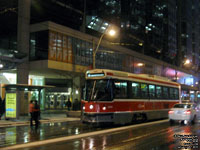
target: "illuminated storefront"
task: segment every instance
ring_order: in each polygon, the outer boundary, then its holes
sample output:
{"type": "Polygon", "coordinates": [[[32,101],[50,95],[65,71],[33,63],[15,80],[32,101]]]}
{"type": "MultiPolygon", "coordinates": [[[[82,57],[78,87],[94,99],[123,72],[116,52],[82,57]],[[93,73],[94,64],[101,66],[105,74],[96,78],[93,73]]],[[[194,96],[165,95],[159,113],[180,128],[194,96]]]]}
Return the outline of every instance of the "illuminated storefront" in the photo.
{"type": "MultiPolygon", "coordinates": [[[[72,85],[71,80],[67,80],[61,79],[63,80],[54,79],[50,79],[43,77],[45,76],[40,76],[30,75],[29,78],[29,85],[36,85],[40,86],[47,85],[55,85],[55,88],[46,88],[41,91],[40,98],[40,106],[42,110],[53,109],[66,109],[66,103],[69,98],[72,102],[72,85]],[[60,86],[59,84],[60,82],[60,86]]],[[[2,86],[5,84],[16,84],[16,74],[14,73],[2,73],[0,77],[1,82],[2,86]]],[[[39,91],[35,90],[36,91],[32,91],[28,92],[28,97],[27,99],[28,101],[33,100],[39,100],[39,91]]],[[[4,98],[5,96],[5,90],[4,88],[0,88],[1,90],[1,97],[4,98]]],[[[26,93],[26,88],[25,91],[26,93]]]]}

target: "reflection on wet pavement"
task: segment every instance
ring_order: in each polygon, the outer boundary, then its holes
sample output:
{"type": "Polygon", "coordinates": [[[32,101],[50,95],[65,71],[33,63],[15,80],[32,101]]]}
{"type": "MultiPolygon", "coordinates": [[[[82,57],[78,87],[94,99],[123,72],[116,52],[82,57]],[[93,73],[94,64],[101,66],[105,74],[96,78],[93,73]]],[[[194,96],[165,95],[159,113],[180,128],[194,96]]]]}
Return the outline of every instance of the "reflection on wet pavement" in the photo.
{"type": "MultiPolygon", "coordinates": [[[[97,150],[148,150],[176,150],[179,148],[182,150],[180,145],[184,145],[184,141],[181,140],[177,138],[175,138],[175,135],[195,135],[196,137],[200,137],[199,124],[194,125],[190,126],[180,125],[170,126],[169,123],[164,123],[162,124],[161,124],[150,126],[136,128],[124,131],[111,133],[103,135],[99,135],[86,138],[79,139],[71,141],[61,142],[54,144],[50,144],[38,147],[39,149],[40,150],[52,150],[56,149],[63,150],[69,149],[78,150],[83,150],[87,149],[88,150],[92,149],[97,150]]],[[[33,150],[36,148],[29,148],[25,150],[33,150]]]]}
{"type": "Polygon", "coordinates": [[[12,127],[0,128],[0,147],[10,146],[16,144],[28,143],[29,142],[38,141],[48,139],[71,135],[83,133],[96,130],[100,130],[100,128],[92,128],[91,126],[83,125],[79,122],[65,122],[61,123],[56,123],[42,124],[36,129],[34,125],[33,127],[27,126],[16,126],[12,127]]]}
{"type": "MultiPolygon", "coordinates": [[[[200,135],[199,124],[191,125],[182,125],[178,124],[171,127],[168,122],[163,123],[139,127],[126,130],[109,133],[82,138],[74,140],[69,140],[64,142],[50,143],[47,145],[38,146],[30,148],[24,148],[24,150],[56,150],[64,150],[68,149],[79,150],[91,149],[98,150],[98,149],[103,150],[138,150],[161,150],[172,150],[181,149],[185,146],[187,141],[182,139],[177,136],[191,136],[196,137],[197,143],[198,145],[200,135]]],[[[2,144],[9,145],[21,142],[22,143],[26,143],[31,141],[35,141],[59,137],[64,136],[77,134],[84,133],[92,131],[103,130],[99,128],[94,128],[86,125],[82,125],[79,123],[70,124],[62,123],[53,123],[46,125],[41,125],[38,129],[27,127],[20,128],[16,127],[15,128],[7,129],[7,131],[4,131],[5,135],[3,136],[6,142],[2,144]],[[10,134],[10,138],[6,139],[6,135],[10,134]]]]}

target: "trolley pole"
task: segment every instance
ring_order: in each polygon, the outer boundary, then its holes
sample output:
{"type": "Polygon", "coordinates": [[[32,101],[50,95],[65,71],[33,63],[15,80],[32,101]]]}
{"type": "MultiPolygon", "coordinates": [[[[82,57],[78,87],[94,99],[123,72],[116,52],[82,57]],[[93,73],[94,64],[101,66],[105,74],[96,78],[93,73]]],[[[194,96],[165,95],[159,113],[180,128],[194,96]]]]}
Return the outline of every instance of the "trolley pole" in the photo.
{"type": "Polygon", "coordinates": [[[93,69],[97,68],[96,67],[96,63],[95,65],[96,61],[96,54],[99,48],[101,42],[106,32],[104,32],[101,36],[98,42],[96,49],[93,49],[93,69]]]}

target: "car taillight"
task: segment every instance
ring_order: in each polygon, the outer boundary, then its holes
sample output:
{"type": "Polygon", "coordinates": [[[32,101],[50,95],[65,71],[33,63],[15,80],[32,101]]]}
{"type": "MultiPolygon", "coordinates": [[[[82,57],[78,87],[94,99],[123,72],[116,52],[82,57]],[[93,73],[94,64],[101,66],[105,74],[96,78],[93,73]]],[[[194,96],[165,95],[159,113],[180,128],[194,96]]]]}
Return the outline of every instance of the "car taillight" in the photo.
{"type": "Polygon", "coordinates": [[[188,110],[183,112],[185,113],[183,114],[187,114],[188,115],[192,113],[190,112],[192,111],[188,110]]]}
{"type": "Polygon", "coordinates": [[[168,111],[168,114],[173,114],[174,112],[175,111],[172,110],[168,111]]]}

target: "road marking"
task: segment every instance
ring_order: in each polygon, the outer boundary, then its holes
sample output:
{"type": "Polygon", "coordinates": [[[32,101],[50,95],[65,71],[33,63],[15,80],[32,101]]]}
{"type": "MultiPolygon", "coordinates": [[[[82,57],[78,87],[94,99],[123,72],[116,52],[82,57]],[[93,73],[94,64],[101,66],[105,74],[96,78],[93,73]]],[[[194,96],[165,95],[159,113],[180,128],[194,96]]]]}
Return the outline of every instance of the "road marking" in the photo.
{"type": "Polygon", "coordinates": [[[29,143],[19,144],[7,147],[0,148],[0,150],[14,150],[22,148],[35,147],[36,147],[49,144],[52,143],[62,142],[65,141],[78,139],[101,134],[105,134],[113,132],[115,132],[123,130],[128,130],[128,129],[140,127],[145,126],[151,125],[155,124],[164,123],[170,120],[167,119],[165,120],[158,121],[152,122],[151,122],[140,124],[126,126],[117,128],[109,129],[98,131],[91,132],[87,133],[79,134],[80,135],[75,135],[64,137],[63,137],[52,139],[45,140],[32,142],[29,143]]]}

